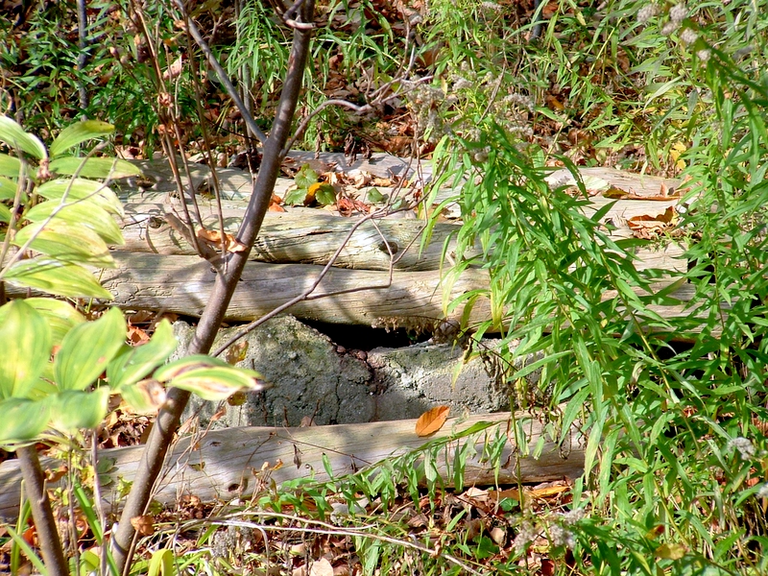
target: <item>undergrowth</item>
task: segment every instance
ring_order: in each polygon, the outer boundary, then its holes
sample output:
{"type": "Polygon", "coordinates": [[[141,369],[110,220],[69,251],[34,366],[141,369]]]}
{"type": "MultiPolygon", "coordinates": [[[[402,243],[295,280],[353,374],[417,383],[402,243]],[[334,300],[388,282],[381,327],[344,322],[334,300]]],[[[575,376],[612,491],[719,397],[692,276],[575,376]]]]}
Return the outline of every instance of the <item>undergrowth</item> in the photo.
{"type": "MultiPolygon", "coordinates": [[[[148,540],[153,548],[172,547],[178,534],[196,535],[179,553],[180,561],[211,573],[230,573],[243,568],[268,571],[270,561],[292,568],[296,556],[349,558],[350,571],[440,574],[470,570],[505,573],[761,574],[767,572],[766,367],[768,363],[765,211],[768,90],[764,2],[680,4],[619,0],[599,4],[563,0],[540,5],[533,19],[533,3],[455,2],[439,0],[398,13],[376,3],[329,3],[315,38],[314,67],[307,72],[306,113],[326,96],[342,96],[362,105],[369,93],[412,65],[408,76],[394,86],[398,97],[364,120],[331,108],[315,119],[300,146],[341,149],[349,132],[378,145],[403,135],[434,155],[439,169],[432,187],[455,186],[464,223],[457,235],[457,262],[446,283],[470,265],[487,269],[491,287],[446,304],[449,311],[488,301],[493,319],[479,325],[463,325],[478,337],[488,331],[502,331],[505,378],[519,390],[537,370],[539,386],[515,396],[520,408],[536,408],[548,415],[547,434],[558,439],[576,423],[586,436],[584,477],[577,478],[567,499],[538,506],[507,496],[482,509],[479,495],[442,487],[427,464],[433,447],[364,472],[327,482],[301,481],[279,488],[267,483],[248,505],[218,509],[215,516],[182,524],[171,516],[167,532],[148,540]],[[554,166],[608,165],[682,176],[687,194],[679,222],[690,265],[686,274],[639,269],[631,254],[641,240],[613,240],[595,216],[585,217],[586,196],[550,188],[544,179],[554,166]],[[251,532],[241,555],[214,558],[221,525],[251,532]],[[680,315],[665,314],[658,306],[679,305],[680,315]]],[[[131,47],[132,66],[108,59],[98,36],[102,19],[93,21],[91,67],[115,63],[115,73],[96,86],[73,64],[71,37],[57,38],[40,11],[29,23],[36,35],[3,42],[2,106],[50,130],[67,118],[96,111],[122,128],[127,139],[149,145],[157,123],[146,75],[139,70],[141,45],[131,47]],[[93,95],[88,111],[63,106],[66,96],[84,81],[93,95]],[[38,44],[60,56],[51,67],[38,44]]],[[[271,111],[287,59],[285,32],[261,3],[246,2],[230,19],[235,36],[212,43],[233,74],[247,80],[256,117],[271,111]]],[[[173,29],[173,17],[159,8],[160,59],[169,66],[187,44],[173,29]]],[[[172,86],[189,117],[197,116],[192,87],[198,80],[186,67],[172,86]]],[[[209,108],[206,119],[225,133],[240,126],[224,105],[209,108]]],[[[461,471],[466,453],[453,470],[461,471]]]]}

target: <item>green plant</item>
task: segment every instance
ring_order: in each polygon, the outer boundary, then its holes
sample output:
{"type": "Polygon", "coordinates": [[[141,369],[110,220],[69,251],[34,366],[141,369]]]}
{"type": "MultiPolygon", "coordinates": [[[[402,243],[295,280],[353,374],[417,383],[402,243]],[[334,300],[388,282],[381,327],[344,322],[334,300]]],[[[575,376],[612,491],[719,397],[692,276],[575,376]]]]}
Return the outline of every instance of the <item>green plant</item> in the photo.
{"type": "MultiPolygon", "coordinates": [[[[680,138],[689,192],[682,224],[691,264],[688,274],[636,270],[630,249],[640,241],[614,240],[597,226],[602,212],[587,218],[581,210],[588,196],[582,186],[578,198],[549,187],[544,179],[550,159],[537,147],[528,146],[476,105],[462,109],[463,121],[479,129],[444,138],[436,154],[444,171],[434,188],[449,184],[461,191],[453,200],[461,207],[464,224],[456,236],[459,262],[449,272],[447,283],[468,266],[482,266],[490,272],[490,287],[448,303],[448,310],[471,308],[480,298],[489,301],[493,319],[471,328],[479,332],[502,331],[504,366],[513,367],[517,359],[535,358],[527,368],[507,370],[504,381],[517,384],[515,402],[547,409],[555,417],[550,429],[566,431],[575,420],[589,433],[584,477],[576,480],[572,508],[580,517],[553,530],[553,524],[522,515],[517,528],[522,547],[543,535],[566,572],[566,549],[580,572],[653,574],[659,569],[676,573],[763,573],[768,532],[763,510],[768,494],[765,433],[768,372],[765,207],[768,191],[765,181],[768,90],[765,73],[765,19],[742,2],[727,6],[658,6],[634,25],[610,31],[610,36],[632,36],[647,49],[641,72],[655,83],[644,100],[651,121],[645,143],[664,167],[655,144],[680,138]],[[686,281],[693,285],[693,299],[679,302],[683,315],[660,317],[651,305],[675,303],[674,291],[686,281]],[[540,368],[539,388],[519,390],[525,376],[540,368]],[[668,289],[653,290],[650,281],[664,279],[668,289]],[[479,245],[481,256],[468,256],[479,245]]],[[[628,19],[640,8],[638,3],[608,3],[607,11],[628,19]]],[[[577,57],[596,57],[597,42],[577,57]]],[[[576,167],[560,158],[576,176],[576,167]]],[[[571,83],[586,90],[585,80],[571,83]]]]}
{"type": "MultiPolygon", "coordinates": [[[[159,323],[151,340],[138,348],[127,345],[127,324],[120,309],[112,308],[90,322],[70,303],[43,297],[11,301],[0,306],[0,335],[6,347],[0,362],[0,447],[18,452],[47,570],[52,574],[65,573],[66,566],[48,498],[42,483],[42,469],[33,443],[41,439],[54,443],[100,425],[107,414],[110,395],[118,394],[138,411],[154,412],[164,403],[164,384],[194,392],[209,400],[222,400],[238,390],[260,388],[257,372],[235,369],[219,359],[193,355],[160,367],[178,345],[167,320],[159,323]]],[[[122,236],[110,214],[121,212],[120,202],[105,184],[85,178],[110,178],[140,173],[132,164],[107,158],[66,156],[67,151],[81,143],[111,133],[112,125],[94,121],[79,122],[62,131],[47,151],[39,139],[23,130],[15,121],[0,116],[0,139],[12,154],[0,154],[0,221],[3,225],[0,280],[12,286],[35,289],[60,296],[112,299],[85,266],[110,266],[113,262],[106,243],[122,243],[122,236]]],[[[100,546],[104,544],[104,525],[96,533],[100,546]]]]}

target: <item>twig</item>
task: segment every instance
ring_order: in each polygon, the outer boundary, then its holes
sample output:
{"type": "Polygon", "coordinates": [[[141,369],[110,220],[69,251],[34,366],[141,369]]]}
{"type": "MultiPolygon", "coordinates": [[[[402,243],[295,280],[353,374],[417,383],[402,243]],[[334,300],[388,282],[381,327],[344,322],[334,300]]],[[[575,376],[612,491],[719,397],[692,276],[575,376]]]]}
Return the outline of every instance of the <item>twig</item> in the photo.
{"type": "Polygon", "coordinates": [[[221,519],[213,518],[202,521],[194,521],[184,525],[184,529],[188,530],[202,524],[214,524],[281,532],[295,532],[355,537],[380,541],[425,553],[433,557],[441,557],[450,563],[475,576],[484,576],[483,572],[476,570],[452,555],[448,554],[443,550],[435,549],[415,542],[369,532],[375,526],[367,526],[366,530],[351,528],[343,528],[323,522],[305,518],[299,516],[257,511],[239,513],[243,516],[258,516],[284,519],[303,523],[314,527],[283,526],[263,524],[240,520],[221,519]]]}
{"type": "Polygon", "coordinates": [[[45,484],[45,480],[35,444],[21,448],[16,451],[19,460],[25,485],[25,489],[31,507],[37,535],[43,557],[49,576],[68,576],[68,566],[63,551],[45,484]]]}
{"type": "Polygon", "coordinates": [[[199,30],[187,13],[183,5],[179,0],[175,0],[175,4],[185,20],[188,31],[201,49],[206,57],[210,65],[214,70],[229,96],[240,112],[248,128],[255,137],[263,144],[267,142],[267,137],[261,129],[257,126],[250,113],[235,89],[224,70],[208,46],[199,30]]]}

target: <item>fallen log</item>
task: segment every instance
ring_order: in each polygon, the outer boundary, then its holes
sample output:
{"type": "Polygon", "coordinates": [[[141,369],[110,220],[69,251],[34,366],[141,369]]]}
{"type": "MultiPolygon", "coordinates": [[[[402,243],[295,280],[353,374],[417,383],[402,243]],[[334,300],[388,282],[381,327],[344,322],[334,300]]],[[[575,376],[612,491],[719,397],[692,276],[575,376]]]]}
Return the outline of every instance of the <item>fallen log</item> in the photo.
{"type": "MultiPolygon", "coordinates": [[[[412,272],[398,271],[393,273],[391,285],[388,272],[331,268],[312,296],[327,295],[321,298],[301,301],[291,308],[291,314],[300,318],[335,323],[369,325],[378,318],[398,316],[442,318],[443,313],[440,275],[432,271],[412,272]]],[[[215,275],[211,264],[195,256],[168,256],[114,252],[117,268],[103,270],[100,275],[101,284],[115,295],[115,303],[122,308],[137,310],[158,310],[199,317],[210,297],[215,275]]],[[[228,321],[257,319],[307,290],[320,275],[323,267],[304,264],[271,264],[248,262],[226,315],[228,321]]],[[[468,270],[454,285],[451,294],[453,298],[464,292],[487,286],[487,275],[481,270],[468,270]]],[[[477,307],[478,317],[488,317],[487,307],[480,302],[477,307]]]]}
{"type": "MultiPolygon", "coordinates": [[[[583,469],[585,440],[575,428],[560,443],[551,437],[538,419],[527,413],[518,413],[512,421],[509,412],[449,419],[442,429],[429,438],[418,437],[415,432],[415,420],[410,420],[297,428],[252,427],[224,429],[181,438],[169,453],[154,499],[164,504],[172,504],[185,495],[195,495],[204,502],[228,501],[248,496],[268,486],[270,479],[278,484],[299,478],[313,478],[319,481],[329,480],[323,459],[327,459],[334,476],[351,473],[412,451],[433,440],[448,440],[444,448],[433,450],[434,463],[444,484],[452,487],[454,459],[457,450],[469,442],[474,448],[466,459],[463,478],[464,485],[483,485],[527,483],[579,477],[583,469]],[[505,443],[497,466],[481,459],[484,445],[498,440],[505,443]],[[534,458],[524,446],[519,449],[515,438],[524,438],[529,446],[541,446],[540,456],[534,458]],[[460,434],[481,422],[491,423],[484,431],[456,439],[460,434]]],[[[115,491],[119,480],[131,481],[135,476],[144,446],[102,450],[99,455],[100,469],[105,470],[103,493],[107,503],[116,503],[115,491]]],[[[10,520],[17,515],[20,498],[21,476],[17,460],[0,464],[0,518],[10,520]]],[[[59,463],[50,459],[43,462],[47,470],[56,467],[59,463]]]]}
{"type": "MultiPolygon", "coordinates": [[[[359,223],[360,217],[345,218],[331,214],[319,209],[297,209],[286,212],[268,212],[249,258],[253,260],[271,263],[298,263],[326,265],[340,246],[344,246],[333,263],[335,267],[374,270],[388,270],[391,264],[396,270],[439,270],[444,242],[459,229],[457,224],[439,223],[434,227],[430,243],[420,251],[420,239],[426,224],[422,220],[390,217],[359,223]],[[351,237],[347,238],[357,224],[351,237]]],[[[140,203],[132,202],[125,205],[125,215],[120,223],[125,241],[118,249],[122,251],[155,253],[169,256],[195,254],[195,248],[173,224],[174,220],[166,215],[170,204],[140,203]]],[[[225,208],[222,215],[225,232],[232,234],[236,233],[245,209],[244,203],[242,208],[225,208]]],[[[210,203],[200,203],[204,226],[210,230],[219,230],[218,217],[210,203]]],[[[177,205],[174,210],[177,221],[182,214],[177,205]]]]}

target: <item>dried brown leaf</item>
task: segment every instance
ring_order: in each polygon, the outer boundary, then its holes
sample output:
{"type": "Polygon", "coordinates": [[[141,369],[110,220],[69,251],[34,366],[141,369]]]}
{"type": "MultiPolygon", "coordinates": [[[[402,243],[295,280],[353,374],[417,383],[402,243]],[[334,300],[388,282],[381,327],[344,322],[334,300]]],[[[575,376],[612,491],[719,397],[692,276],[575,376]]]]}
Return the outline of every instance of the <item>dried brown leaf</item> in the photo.
{"type": "Polygon", "coordinates": [[[433,408],[428,411],[423,413],[417,420],[415,428],[416,434],[421,437],[428,436],[440,430],[445,423],[450,409],[448,406],[441,405],[433,408]]]}

